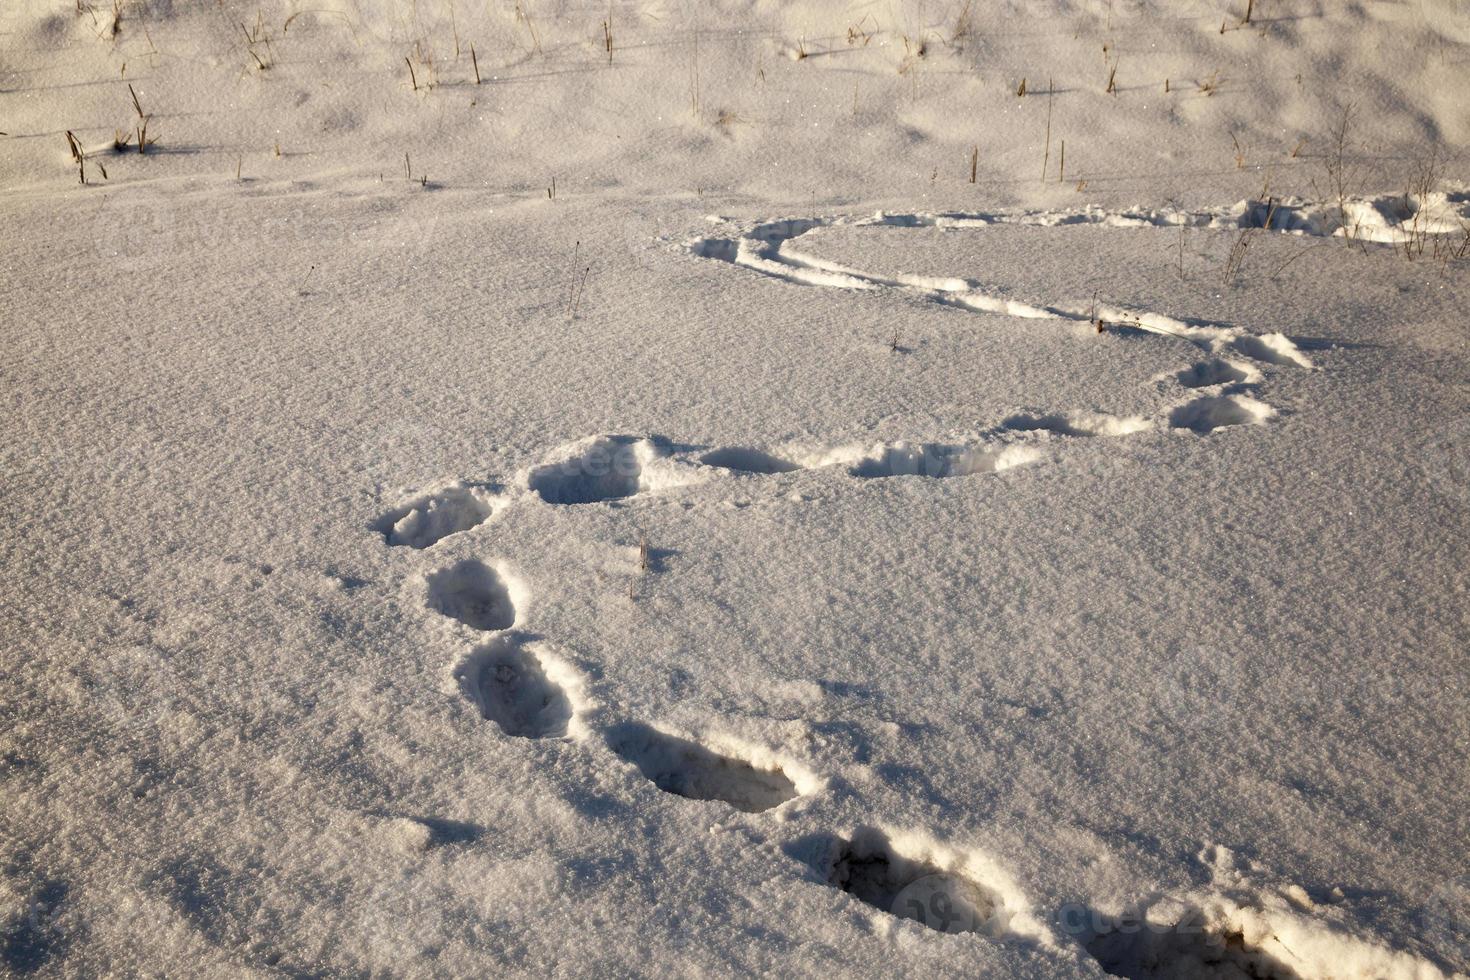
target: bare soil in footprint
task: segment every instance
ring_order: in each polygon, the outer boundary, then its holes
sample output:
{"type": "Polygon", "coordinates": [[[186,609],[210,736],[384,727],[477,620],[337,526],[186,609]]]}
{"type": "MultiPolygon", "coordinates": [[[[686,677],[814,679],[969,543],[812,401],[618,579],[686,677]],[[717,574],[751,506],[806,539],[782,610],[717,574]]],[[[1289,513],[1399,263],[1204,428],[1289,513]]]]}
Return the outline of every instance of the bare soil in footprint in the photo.
{"type": "Polygon", "coordinates": [[[466,560],[426,576],[428,606],[477,630],[490,631],[508,629],[515,623],[515,609],[508,587],[494,570],[479,561],[466,560]]]}
{"type": "Polygon", "coordinates": [[[504,635],[473,651],[456,672],[462,690],[476,705],[485,719],[494,721],[507,735],[528,738],[560,737],[566,735],[574,713],[572,703],[564,690],[549,678],[540,660],[521,638],[514,635],[504,635]]]}
{"type": "Polygon", "coordinates": [[[663,791],[689,799],[722,801],[744,812],[758,812],[771,809],[799,795],[795,784],[779,769],[760,769],[743,760],[718,754],[694,742],[663,733],[647,725],[629,722],[617,726],[608,732],[607,741],[613,752],[639,769],[641,773],[663,791]]]}

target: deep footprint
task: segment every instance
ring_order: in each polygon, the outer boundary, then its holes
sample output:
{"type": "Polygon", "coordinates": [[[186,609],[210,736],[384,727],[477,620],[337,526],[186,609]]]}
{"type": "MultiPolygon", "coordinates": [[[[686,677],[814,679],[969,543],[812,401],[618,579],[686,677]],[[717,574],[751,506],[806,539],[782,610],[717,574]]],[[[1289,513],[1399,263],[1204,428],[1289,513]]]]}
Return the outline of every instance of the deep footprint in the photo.
{"type": "Polygon", "coordinates": [[[515,607],[508,587],[495,571],[479,561],[466,560],[426,576],[428,606],[477,630],[490,631],[509,629],[515,623],[515,607]]]}
{"type": "Polygon", "coordinates": [[[1091,432],[1078,426],[1065,416],[1060,414],[1042,415],[1016,415],[1005,420],[1002,424],[1004,428],[1014,431],[1047,431],[1066,436],[1090,436],[1091,432]]]}
{"type": "Polygon", "coordinates": [[[744,812],[759,812],[773,808],[799,795],[795,784],[779,769],[759,769],[743,760],[720,755],[696,743],[666,734],[644,724],[629,722],[617,726],[607,733],[607,743],[614,753],[637,767],[641,773],[663,791],[689,799],[722,801],[744,812]]]}
{"type": "Polygon", "coordinates": [[[816,867],[828,884],[891,916],[912,919],[934,930],[949,933],[973,932],[994,938],[1006,935],[1009,917],[1001,896],[993,890],[958,873],[947,872],[927,862],[901,855],[882,832],[867,827],[854,833],[851,841],[831,835],[818,835],[793,844],[792,855],[816,867]]]}
{"type": "Polygon", "coordinates": [[[1177,373],[1174,378],[1183,386],[1192,389],[1227,384],[1254,383],[1259,377],[1259,373],[1250,367],[1221,358],[1216,358],[1198,363],[1177,373]]]}
{"type": "Polygon", "coordinates": [[[1013,431],[1048,431],[1060,435],[1072,437],[1117,436],[1128,435],[1147,430],[1151,427],[1147,420],[1137,416],[1121,417],[1105,415],[1089,416],[1069,416],[1058,413],[1043,415],[1019,414],[1006,419],[1002,424],[1002,428],[1013,431]]]}
{"type": "Polygon", "coordinates": [[[471,487],[455,486],[433,493],[422,495],[384,514],[374,525],[374,529],[383,534],[388,545],[425,549],[448,537],[479,525],[492,515],[492,504],[483,492],[471,487]]]}
{"type": "Polygon", "coordinates": [[[627,436],[603,436],[589,441],[578,452],[563,460],[534,468],[528,476],[528,487],[548,503],[566,505],[593,503],[629,497],[643,489],[642,480],[643,466],[652,449],[649,441],[627,436]]]}
{"type": "Polygon", "coordinates": [[[1258,335],[1243,335],[1231,341],[1231,345],[1234,349],[1247,356],[1266,363],[1283,366],[1311,368],[1313,363],[1290,339],[1280,333],[1258,335]]]}
{"type": "Polygon", "coordinates": [[[740,447],[732,447],[712,451],[704,455],[699,461],[705,465],[722,468],[738,472],[758,474],[776,474],[796,471],[801,468],[798,464],[774,455],[758,450],[740,447]]]}
{"type": "Polygon", "coordinates": [[[476,649],[456,672],[463,691],[476,705],[485,719],[494,721],[507,735],[528,738],[560,737],[566,735],[574,713],[572,704],[564,689],[550,679],[541,660],[515,635],[503,635],[476,649]]]}
{"type": "Polygon", "coordinates": [[[1062,929],[1078,935],[1089,952],[1109,975],[1135,980],[1175,980],[1179,978],[1201,978],[1277,980],[1299,980],[1298,973],[1269,954],[1250,947],[1241,933],[1224,933],[1207,928],[1203,914],[1194,909],[1171,924],[1150,922],[1140,916],[1105,917],[1086,909],[1071,909],[1063,913],[1062,929]]]}
{"type": "Polygon", "coordinates": [[[1243,424],[1261,424],[1276,414],[1275,410],[1264,403],[1244,395],[1204,396],[1174,409],[1169,415],[1169,424],[1175,428],[1188,429],[1198,434],[1205,435],[1219,428],[1243,424]]]}
{"type": "Polygon", "coordinates": [[[939,478],[996,473],[1033,462],[1040,458],[1040,452],[1030,447],[983,448],[927,443],[921,444],[895,443],[880,447],[873,453],[853,465],[848,471],[852,476],[869,479],[902,476],[921,476],[939,478]]]}

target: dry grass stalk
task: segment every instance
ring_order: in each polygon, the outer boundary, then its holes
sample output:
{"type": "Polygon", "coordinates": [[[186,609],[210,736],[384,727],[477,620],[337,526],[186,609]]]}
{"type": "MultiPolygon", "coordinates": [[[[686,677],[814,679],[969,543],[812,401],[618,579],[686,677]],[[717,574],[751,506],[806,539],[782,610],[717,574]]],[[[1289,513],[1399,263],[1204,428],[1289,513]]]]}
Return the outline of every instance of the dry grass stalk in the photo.
{"type": "Polygon", "coordinates": [[[1054,94],[1052,82],[1049,77],[1048,82],[1048,94],[1043,165],[1041,178],[1044,183],[1049,164],[1049,155],[1051,124],[1054,94]]]}

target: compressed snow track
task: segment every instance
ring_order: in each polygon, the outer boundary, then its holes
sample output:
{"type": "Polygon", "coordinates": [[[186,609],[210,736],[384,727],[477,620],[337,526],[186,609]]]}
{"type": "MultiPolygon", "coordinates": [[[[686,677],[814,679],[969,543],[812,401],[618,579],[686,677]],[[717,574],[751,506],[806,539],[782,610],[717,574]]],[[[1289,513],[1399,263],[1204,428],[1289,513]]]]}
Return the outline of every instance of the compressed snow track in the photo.
{"type": "MultiPolygon", "coordinates": [[[[966,278],[874,273],[849,267],[794,249],[790,243],[818,228],[848,226],[863,227],[971,229],[1006,224],[1049,227],[1088,223],[1119,227],[1160,226],[1285,229],[1300,234],[1332,234],[1332,226],[1320,218],[1321,209],[1272,207],[1265,211],[1245,202],[1233,208],[1199,212],[1110,212],[1094,209],[1071,212],[880,214],[870,217],[816,217],[770,220],[731,228],[731,237],[705,237],[690,241],[687,248],[696,256],[733,264],[791,284],[847,290],[890,289],[946,306],[1029,319],[1054,319],[1089,325],[1094,330],[1154,333],[1186,341],[1212,355],[1175,373],[1172,378],[1183,390],[1212,389],[1213,393],[1172,407],[1161,422],[1170,427],[1203,435],[1231,426],[1264,423],[1278,413],[1251,394],[1264,377],[1263,368],[1313,368],[1312,362],[1292,340],[1279,332],[1253,334],[1241,328],[1121,308],[1094,299],[1088,304],[1062,299],[1039,302],[1019,301],[966,278]],[[1291,215],[1310,214],[1320,217],[1293,219],[1291,215]]],[[[1035,448],[992,445],[992,437],[973,444],[897,442],[871,450],[849,467],[852,475],[865,478],[911,475],[946,477],[999,472],[1040,459],[1035,448]]],[[[1045,411],[1009,417],[996,432],[1047,432],[1063,436],[1124,436],[1154,428],[1152,420],[1045,411]]],[[[771,473],[773,457],[735,455],[728,460],[745,459],[750,465],[729,468],[771,473]]],[[[1454,206],[1470,213],[1470,205],[1457,199],[1454,206]]]]}
{"type": "MultiPolygon", "coordinates": [[[[1215,354],[1232,350],[1271,364],[1311,367],[1311,363],[1289,339],[1277,333],[1257,337],[1237,328],[1116,307],[1095,300],[1085,303],[1066,299],[1038,302],[1017,300],[966,278],[874,273],[845,266],[792,248],[790,243],[816,229],[827,227],[866,227],[971,229],[1006,223],[1044,227],[1084,223],[1118,226],[1200,224],[1206,227],[1224,227],[1180,215],[1145,222],[1094,209],[1075,212],[1032,212],[959,215],[881,213],[870,217],[833,216],[773,220],[729,228],[731,237],[697,238],[687,244],[695,256],[730,263],[788,283],[848,290],[891,289],[951,307],[1029,319],[1054,319],[1094,325],[1099,329],[1134,329],[1182,338],[1215,354]]],[[[1247,217],[1240,217],[1234,227],[1251,227],[1247,217]]]]}

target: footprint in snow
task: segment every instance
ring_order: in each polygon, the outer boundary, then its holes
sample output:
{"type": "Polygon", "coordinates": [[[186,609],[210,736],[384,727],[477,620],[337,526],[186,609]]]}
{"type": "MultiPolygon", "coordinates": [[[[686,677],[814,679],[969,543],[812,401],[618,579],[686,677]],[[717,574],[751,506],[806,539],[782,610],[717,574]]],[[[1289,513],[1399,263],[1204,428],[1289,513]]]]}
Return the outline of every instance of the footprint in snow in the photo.
{"type": "Polygon", "coordinates": [[[416,497],[381,516],[372,528],[384,536],[388,545],[425,549],[450,536],[478,526],[491,516],[494,508],[491,495],[483,488],[460,484],[416,497]]]}
{"type": "Polygon", "coordinates": [[[1009,934],[1011,915],[999,891],[959,871],[944,869],[919,856],[903,854],[882,831],[861,827],[848,839],[824,833],[801,839],[788,847],[789,854],[815,869],[825,883],[886,914],[915,921],[929,928],[946,933],[974,933],[996,939],[1009,934]]]}
{"type": "MultiPolygon", "coordinates": [[[[1057,300],[1035,304],[1020,302],[967,279],[873,273],[845,266],[794,249],[795,240],[820,227],[860,227],[981,229],[998,224],[1046,226],[1091,222],[1118,226],[1152,225],[1174,227],[1182,216],[1162,213],[1112,212],[1090,209],[1073,212],[887,214],[872,216],[828,216],[760,222],[730,230],[735,237],[703,238],[687,243],[694,256],[728,263],[793,284],[857,291],[900,289],[908,296],[987,313],[1108,325],[1109,334],[1126,329],[1182,340],[1209,353],[1210,358],[1174,375],[1184,387],[1197,388],[1256,383],[1261,373],[1253,365],[1224,356],[1228,353],[1264,364],[1311,369],[1311,360],[1283,333],[1249,334],[1231,326],[1097,304],[1084,305],[1057,300]]],[[[852,474],[861,477],[920,475],[944,477],[1003,469],[987,449],[901,443],[882,448],[852,468],[852,474]]],[[[1203,434],[1225,426],[1259,423],[1275,413],[1264,403],[1230,394],[1177,407],[1169,417],[1169,425],[1203,434]]],[[[1142,419],[1080,419],[1056,414],[1011,419],[1003,429],[1046,430],[1067,436],[1122,435],[1152,427],[1142,419]]],[[[1231,208],[1212,213],[1209,227],[1239,227],[1240,218],[1231,208]]]]}
{"type": "Polygon", "coordinates": [[[551,460],[531,469],[526,476],[526,486],[545,502],[557,505],[575,505],[614,501],[641,493],[686,484],[698,478],[685,468],[670,461],[668,446],[660,440],[622,435],[602,435],[583,440],[558,449],[551,460]]]}
{"type": "Polygon", "coordinates": [[[1230,346],[1240,353],[1259,361],[1275,365],[1292,367],[1311,368],[1313,363],[1289,338],[1279,332],[1270,334],[1256,335],[1247,334],[1237,337],[1230,341],[1230,346]]]}
{"type": "Polygon", "coordinates": [[[575,676],[570,668],[543,646],[515,634],[502,634],[474,650],[456,669],[455,675],[461,690],[477,707],[485,719],[494,721],[506,735],[528,738],[553,738],[565,736],[572,729],[577,712],[570,689],[575,687],[575,676]]]}
{"type": "Polygon", "coordinates": [[[1247,939],[1244,931],[1225,924],[1212,924],[1199,908],[1189,907],[1167,914],[1130,912],[1115,916],[1104,915],[1081,904],[1069,904],[1058,910],[1057,924],[1061,931],[1076,938],[1107,974],[1129,980],[1172,980],[1176,978],[1261,978],[1265,980],[1297,980],[1301,975],[1276,956],[1247,939]]]}
{"type": "Polygon", "coordinates": [[[1242,424],[1262,424],[1277,413],[1272,407],[1249,396],[1233,394],[1217,396],[1205,396],[1179,406],[1169,414],[1169,425],[1175,428],[1187,429],[1201,435],[1207,435],[1217,429],[1242,424]]]}
{"type": "Polygon", "coordinates": [[[1035,462],[1041,458],[1040,451],[1031,446],[1017,445],[999,447],[897,442],[879,446],[853,464],[849,469],[850,476],[867,479],[906,476],[920,476],[938,478],[996,473],[1035,462]]]}
{"type": "Polygon", "coordinates": [[[485,631],[505,630],[514,625],[516,617],[516,606],[511,587],[500,573],[479,561],[468,559],[425,576],[426,600],[429,607],[474,629],[485,631]]]}
{"type": "Polygon", "coordinates": [[[767,475],[792,472],[802,468],[799,464],[775,455],[755,449],[740,447],[731,447],[713,450],[702,456],[700,462],[705,465],[729,470],[735,472],[767,475]]]}
{"type": "Polygon", "coordinates": [[[636,766],[642,774],[663,791],[689,799],[722,801],[744,812],[759,812],[773,808],[799,795],[798,787],[779,766],[758,767],[749,761],[719,754],[697,743],[661,732],[647,725],[629,722],[614,727],[607,734],[608,745],[615,754],[636,766]]]}
{"type": "Polygon", "coordinates": [[[1148,430],[1153,426],[1148,420],[1138,416],[1119,417],[1108,415],[1068,415],[1060,413],[1042,415],[1030,414],[1019,414],[1006,419],[1002,424],[1003,429],[1022,432],[1042,431],[1070,437],[1112,437],[1128,435],[1148,430]]]}
{"type": "Polygon", "coordinates": [[[1189,388],[1200,388],[1231,384],[1251,384],[1260,380],[1260,372],[1247,364],[1222,358],[1214,358],[1192,365],[1173,376],[1183,386],[1189,388]]]}

